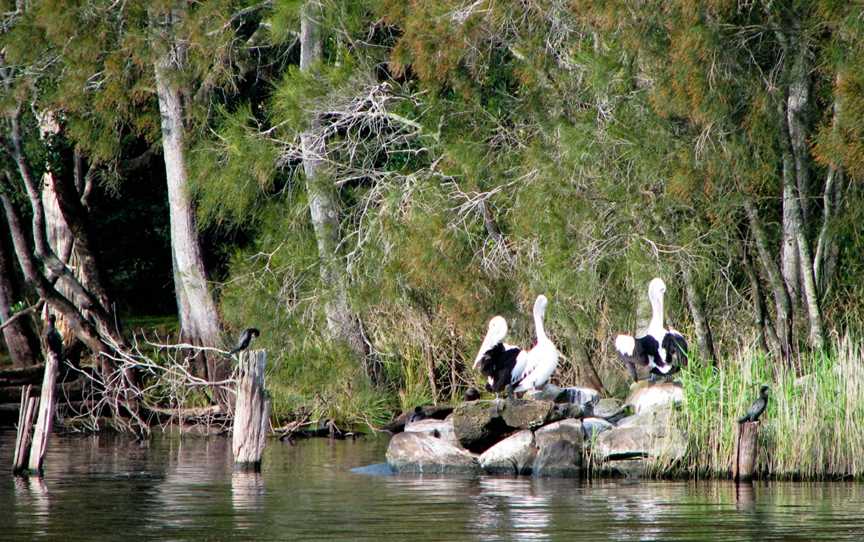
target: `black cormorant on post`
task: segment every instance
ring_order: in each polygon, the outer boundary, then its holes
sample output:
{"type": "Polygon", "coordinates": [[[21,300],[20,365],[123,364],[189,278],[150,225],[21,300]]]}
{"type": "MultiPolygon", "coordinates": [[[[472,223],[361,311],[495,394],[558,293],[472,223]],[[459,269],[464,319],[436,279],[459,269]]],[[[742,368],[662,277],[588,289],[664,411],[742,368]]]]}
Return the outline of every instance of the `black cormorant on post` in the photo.
{"type": "Polygon", "coordinates": [[[238,341],[237,345],[234,349],[229,352],[229,355],[233,355],[238,353],[248,348],[253,338],[254,337],[258,337],[260,335],[260,331],[255,328],[246,328],[241,334],[238,341]]]}
{"type": "Polygon", "coordinates": [[[45,344],[48,350],[56,355],[58,359],[62,360],[63,356],[63,341],[62,337],[55,327],[56,317],[54,314],[49,314],[48,320],[44,335],[45,344]]]}
{"type": "Polygon", "coordinates": [[[767,406],[769,389],[768,385],[761,385],[759,398],[755,400],[748,410],[745,416],[741,417],[738,421],[739,423],[752,422],[756,422],[765,410],[767,406]]]}

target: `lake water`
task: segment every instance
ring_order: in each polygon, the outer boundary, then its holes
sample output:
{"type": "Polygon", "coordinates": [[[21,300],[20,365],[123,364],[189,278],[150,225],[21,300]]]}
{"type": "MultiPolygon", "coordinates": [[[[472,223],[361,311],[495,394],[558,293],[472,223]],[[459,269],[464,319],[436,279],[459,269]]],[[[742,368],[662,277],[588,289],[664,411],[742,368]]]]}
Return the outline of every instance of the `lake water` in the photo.
{"type": "MultiPolygon", "coordinates": [[[[375,476],[351,469],[383,461],[387,438],[332,443],[321,439],[300,442],[293,446],[275,441],[269,442],[261,475],[232,473],[230,440],[223,438],[170,438],[159,435],[143,446],[119,436],[54,437],[50,443],[44,480],[0,474],[0,540],[176,540],[180,539],[243,540],[598,540],[860,540],[864,539],[864,485],[856,483],[761,483],[739,488],[728,482],[582,481],[499,477],[375,476]]],[[[0,458],[10,466],[15,434],[0,431],[0,458]]]]}

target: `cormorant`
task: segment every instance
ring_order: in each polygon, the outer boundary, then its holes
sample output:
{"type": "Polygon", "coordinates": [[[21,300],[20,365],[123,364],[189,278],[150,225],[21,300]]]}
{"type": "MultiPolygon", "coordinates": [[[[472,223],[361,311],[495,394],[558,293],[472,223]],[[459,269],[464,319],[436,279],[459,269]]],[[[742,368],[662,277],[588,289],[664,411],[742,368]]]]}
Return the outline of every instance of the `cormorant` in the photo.
{"type": "Polygon", "coordinates": [[[768,385],[761,385],[759,398],[755,400],[747,411],[746,415],[742,417],[738,420],[739,423],[752,422],[756,422],[765,410],[767,406],[769,389],[768,385]]]}
{"type": "Polygon", "coordinates": [[[260,331],[255,328],[246,328],[241,334],[238,341],[237,345],[234,349],[229,352],[229,355],[233,355],[238,353],[248,348],[253,338],[254,337],[258,337],[260,335],[260,331]]]}
{"type": "Polygon", "coordinates": [[[62,337],[55,327],[56,317],[54,314],[49,314],[48,321],[44,335],[45,344],[49,351],[55,354],[61,360],[63,356],[63,342],[62,337]]]}

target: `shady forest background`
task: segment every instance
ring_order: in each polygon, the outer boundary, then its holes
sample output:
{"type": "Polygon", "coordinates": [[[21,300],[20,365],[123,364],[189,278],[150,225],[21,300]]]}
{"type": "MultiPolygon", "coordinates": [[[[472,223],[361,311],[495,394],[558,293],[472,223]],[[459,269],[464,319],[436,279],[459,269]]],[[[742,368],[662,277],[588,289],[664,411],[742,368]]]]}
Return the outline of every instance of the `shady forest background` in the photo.
{"type": "MultiPolygon", "coordinates": [[[[0,317],[6,324],[4,363],[23,366],[39,362],[43,303],[59,316],[67,348],[86,365],[146,334],[224,349],[248,325],[261,328],[277,418],[310,414],[376,424],[399,408],[457,397],[480,378],[470,367],[491,315],[507,316],[514,344],[531,344],[531,305],[539,292],[550,297],[547,329],[563,355],[556,378],[560,384],[586,384],[613,394],[627,383],[611,345],[615,333],[635,331],[648,322],[647,282],[658,275],[668,283],[667,320],[691,340],[691,364],[717,367],[744,350],[801,373],[813,353],[830,355],[842,338],[861,332],[864,296],[862,221],[864,154],[864,10],[858,2],[710,0],[299,0],[273,1],[20,0],[0,2],[0,194],[0,317]]],[[[226,376],[231,362],[211,356],[197,369],[211,380],[226,376]]]]}

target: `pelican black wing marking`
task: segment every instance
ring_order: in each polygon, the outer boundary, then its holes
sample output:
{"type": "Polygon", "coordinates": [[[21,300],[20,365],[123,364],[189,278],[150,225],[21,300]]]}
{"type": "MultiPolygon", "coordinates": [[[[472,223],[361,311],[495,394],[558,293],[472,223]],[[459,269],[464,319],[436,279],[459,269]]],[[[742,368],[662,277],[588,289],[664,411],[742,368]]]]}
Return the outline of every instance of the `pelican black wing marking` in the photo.
{"type": "Polygon", "coordinates": [[[503,343],[499,343],[485,352],[480,361],[480,366],[482,374],[492,379],[492,384],[487,384],[487,390],[496,393],[503,391],[510,382],[512,372],[516,364],[517,357],[522,350],[517,347],[505,348],[503,343]]]}

